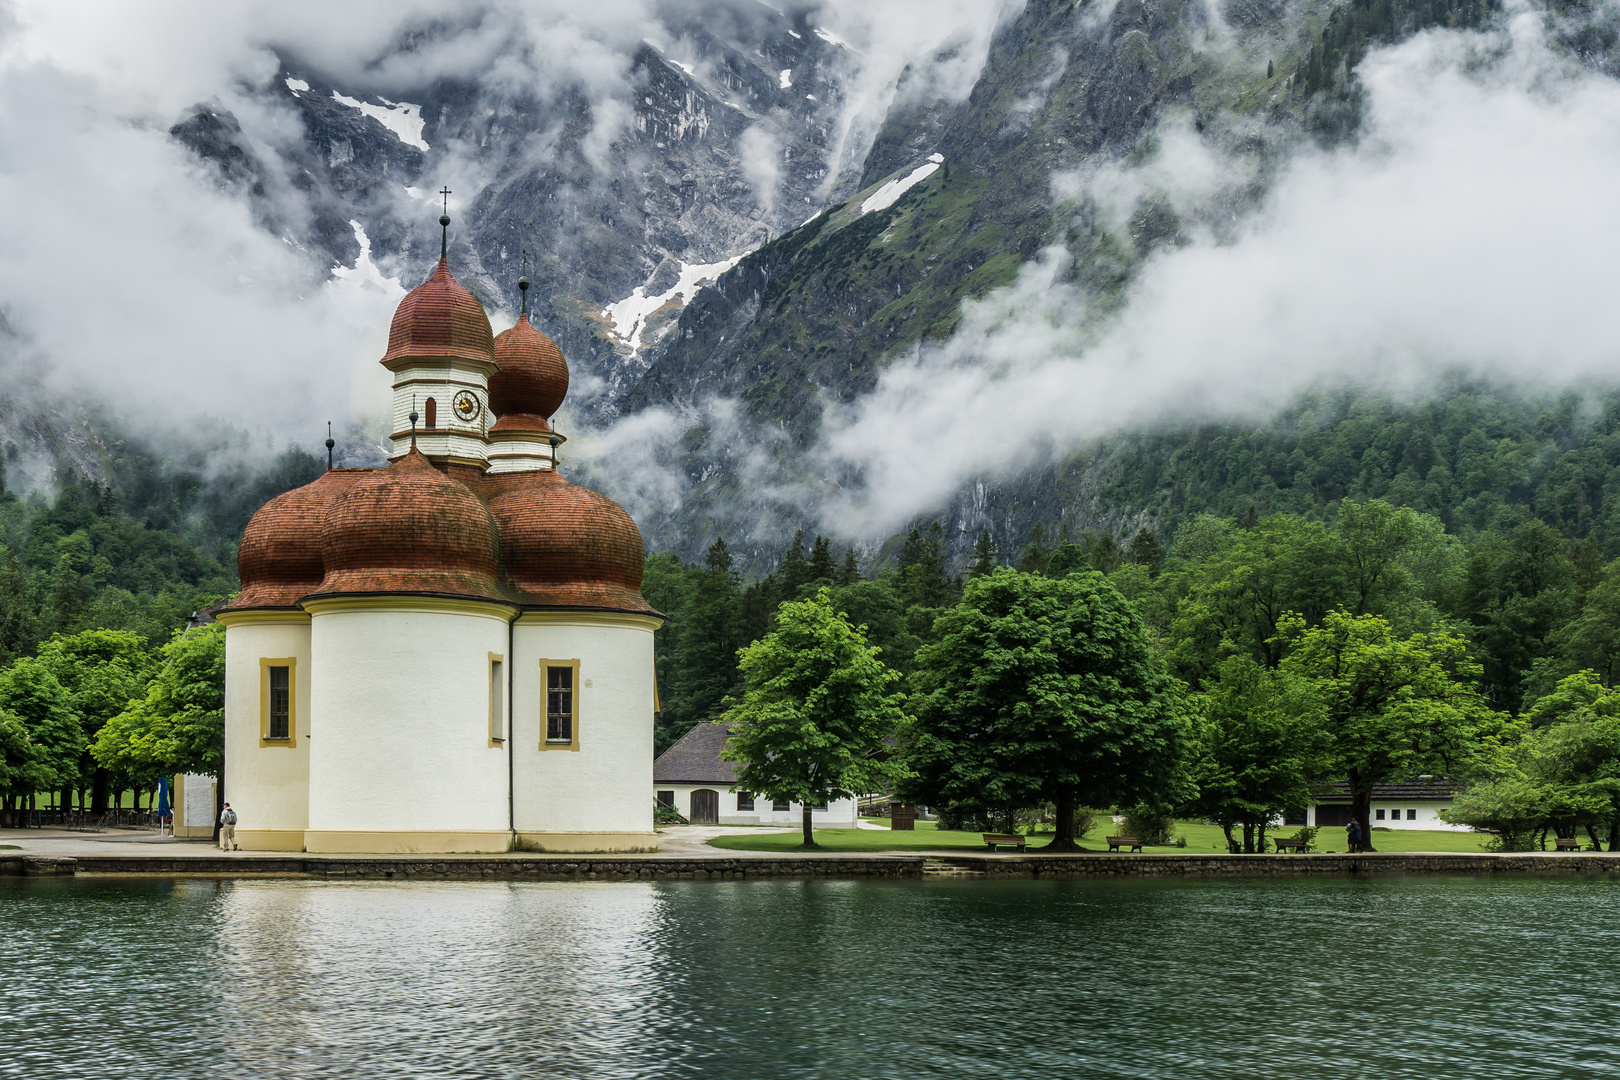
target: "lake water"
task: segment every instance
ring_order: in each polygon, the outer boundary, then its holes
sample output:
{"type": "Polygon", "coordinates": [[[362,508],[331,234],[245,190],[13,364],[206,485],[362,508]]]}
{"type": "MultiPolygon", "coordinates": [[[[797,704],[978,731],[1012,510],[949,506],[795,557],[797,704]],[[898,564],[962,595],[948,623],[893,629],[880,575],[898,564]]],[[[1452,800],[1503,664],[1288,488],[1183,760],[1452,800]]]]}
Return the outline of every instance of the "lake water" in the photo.
{"type": "Polygon", "coordinates": [[[1594,878],[1519,880],[1390,877],[1359,880],[1215,880],[1064,882],[329,883],[298,880],[0,880],[0,1077],[63,1077],[522,1077],[899,1078],[924,1077],[1562,1077],[1620,1072],[1613,1017],[1620,1014],[1620,882],[1594,878]]]}

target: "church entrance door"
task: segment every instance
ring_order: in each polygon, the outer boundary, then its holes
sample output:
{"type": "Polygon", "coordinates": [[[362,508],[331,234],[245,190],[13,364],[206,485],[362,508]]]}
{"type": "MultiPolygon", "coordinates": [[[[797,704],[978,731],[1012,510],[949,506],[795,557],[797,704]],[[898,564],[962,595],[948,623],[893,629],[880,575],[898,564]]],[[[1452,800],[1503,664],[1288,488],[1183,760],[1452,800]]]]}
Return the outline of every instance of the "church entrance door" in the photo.
{"type": "Polygon", "coordinates": [[[719,802],[718,793],[711,789],[700,789],[692,792],[690,807],[690,823],[695,824],[718,824],[718,814],[719,802]]]}

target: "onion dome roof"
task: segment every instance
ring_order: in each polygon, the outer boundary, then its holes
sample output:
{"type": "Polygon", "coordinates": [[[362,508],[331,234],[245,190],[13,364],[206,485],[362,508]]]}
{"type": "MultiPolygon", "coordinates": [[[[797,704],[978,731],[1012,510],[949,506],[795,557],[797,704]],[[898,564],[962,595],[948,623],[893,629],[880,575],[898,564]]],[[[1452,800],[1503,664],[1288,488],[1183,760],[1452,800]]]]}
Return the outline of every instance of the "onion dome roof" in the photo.
{"type": "Polygon", "coordinates": [[[493,360],[494,345],[490,323],[479,301],[451,275],[446,258],[441,258],[433,274],[421,285],[406,295],[397,308],[390,329],[387,351],[381,362],[385,364],[414,357],[449,357],[488,362],[493,360]]]}
{"type": "Polygon", "coordinates": [[[325,575],[312,594],[396,593],[450,595],[507,600],[498,583],[500,542],[494,519],[479,499],[463,484],[436,469],[415,449],[386,467],[367,473],[331,504],[320,539],[325,575]]]}
{"type": "Polygon", "coordinates": [[[592,608],[657,614],[640,594],[645,554],[640,533],[630,515],[616,503],[598,492],[571,484],[551,469],[502,476],[499,491],[490,501],[490,510],[500,525],[506,578],[522,592],[521,602],[543,607],[592,608]]]}
{"type": "Polygon", "coordinates": [[[243,533],[237,554],[241,591],[231,609],[292,607],[318,586],[324,574],[320,544],[322,524],[334,499],[371,470],[329,470],[310,484],[276,496],[256,512],[243,533]]]}
{"type": "MultiPolygon", "coordinates": [[[[532,326],[525,312],[514,326],[494,338],[494,356],[500,371],[489,378],[489,407],[497,418],[519,415],[549,419],[563,402],[569,386],[569,372],[564,356],[553,340],[532,326]]],[[[542,426],[540,430],[549,430],[549,426],[542,426]]]]}

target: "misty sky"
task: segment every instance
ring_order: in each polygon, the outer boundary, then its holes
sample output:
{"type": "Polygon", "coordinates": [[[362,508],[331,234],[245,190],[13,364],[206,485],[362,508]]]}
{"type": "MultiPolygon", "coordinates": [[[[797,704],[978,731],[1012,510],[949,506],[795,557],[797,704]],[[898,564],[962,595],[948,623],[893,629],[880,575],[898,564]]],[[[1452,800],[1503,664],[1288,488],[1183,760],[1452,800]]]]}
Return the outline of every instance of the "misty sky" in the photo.
{"type": "MultiPolygon", "coordinates": [[[[1257,208],[1220,238],[1195,232],[1190,245],[1154,256],[1134,284],[1123,314],[1100,323],[1060,274],[1068,254],[1051,250],[1005,289],[969,304],[956,337],[896,363],[869,397],[829,408],[820,471],[832,476],[859,462],[867,483],[818,502],[826,530],[853,539],[885,536],[980,475],[1004,475],[1129,426],[1183,418],[1261,418],[1311,386],[1349,381],[1418,392],[1447,370],[1475,370],[1537,388],[1613,380],[1620,367],[1620,308],[1613,254],[1620,238],[1620,85],[1549,50],[1541,14],[1521,9],[1492,34],[1432,32],[1369,56],[1361,68],[1368,105],[1360,141],[1340,151],[1298,150],[1257,208]],[[959,438],[964,416],[986,437],[959,438]]],[[[648,1],[462,5],[397,1],[384,4],[103,4],[27,2],[0,5],[0,204],[8,208],[8,258],[0,263],[0,307],[19,340],[1,371],[46,370],[67,391],[96,396],[149,432],[205,415],[246,427],[270,445],[319,445],[326,420],[363,419],[387,406],[386,376],[376,364],[401,285],[373,267],[335,269],[267,231],[166,133],[191,104],[216,98],[259,130],[297,138],[296,116],[276,114],[249,90],[274,75],[278,47],[374,92],[468,70],[545,96],[571,85],[589,95],[604,139],[626,120],[625,77],[635,44],[663,32],[648,1]],[[452,12],[468,29],[406,59],[388,53],[402,26],[452,12]]],[[[972,87],[990,32],[1017,4],[922,2],[881,5],[840,1],[823,18],[860,51],[839,154],[864,153],[907,62],[925,67],[921,92],[958,100],[972,87]],[[926,61],[944,41],[968,42],[935,71],[926,61]]],[[[1192,207],[1247,176],[1203,142],[1182,116],[1165,116],[1158,155],[1127,170],[1113,165],[1052,179],[1054,205],[1084,195],[1122,218],[1144,193],[1192,207]]],[[[653,451],[698,417],[656,410],[579,441],[628,504],[679,499],[684,479],[653,451]]],[[[733,407],[713,400],[699,411],[723,429],[733,407]]]]}

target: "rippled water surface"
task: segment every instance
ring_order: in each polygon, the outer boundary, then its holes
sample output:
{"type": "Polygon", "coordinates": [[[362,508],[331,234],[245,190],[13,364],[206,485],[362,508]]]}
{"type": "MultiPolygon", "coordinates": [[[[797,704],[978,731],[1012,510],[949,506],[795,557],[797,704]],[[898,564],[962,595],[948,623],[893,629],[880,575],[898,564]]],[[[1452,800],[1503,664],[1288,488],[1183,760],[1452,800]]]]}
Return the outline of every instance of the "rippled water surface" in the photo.
{"type": "Polygon", "coordinates": [[[0,881],[0,1077],[840,1077],[1487,1077],[1609,1075],[1620,1071],[1612,1020],[1620,1013],[1620,881],[1397,878],[1321,881],[1022,882],[330,883],[298,880],[0,881]]]}

